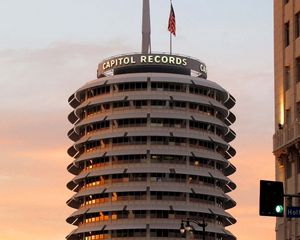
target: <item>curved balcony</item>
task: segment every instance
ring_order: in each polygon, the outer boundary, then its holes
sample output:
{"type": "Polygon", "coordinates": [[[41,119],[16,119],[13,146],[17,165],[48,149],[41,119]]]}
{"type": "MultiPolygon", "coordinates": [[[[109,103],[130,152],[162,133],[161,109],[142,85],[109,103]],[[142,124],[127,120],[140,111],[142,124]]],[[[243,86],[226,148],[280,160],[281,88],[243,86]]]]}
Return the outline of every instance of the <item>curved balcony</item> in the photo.
{"type": "MultiPolygon", "coordinates": [[[[120,68],[115,73],[116,75],[108,77],[100,74],[101,78],[87,83],[69,98],[69,103],[74,109],[67,118],[74,126],[68,133],[68,137],[75,142],[68,150],[68,154],[75,159],[68,167],[68,171],[76,176],[67,184],[68,188],[74,191],[74,196],[67,201],[67,205],[77,210],[66,221],[78,227],[66,238],[70,240],[119,239],[167,239],[159,237],[163,234],[169,239],[177,239],[181,237],[178,230],[182,219],[189,217],[204,217],[207,224],[207,240],[215,239],[232,240],[236,238],[224,228],[233,224],[237,221],[226,211],[237,204],[226,194],[237,187],[228,177],[237,170],[229,161],[237,152],[228,143],[235,139],[236,133],[228,127],[237,119],[230,109],[235,105],[235,99],[219,85],[209,80],[180,74],[148,72],[133,73],[127,68],[120,68]]],[[[155,72],[153,65],[150,70],[155,72]]]]}

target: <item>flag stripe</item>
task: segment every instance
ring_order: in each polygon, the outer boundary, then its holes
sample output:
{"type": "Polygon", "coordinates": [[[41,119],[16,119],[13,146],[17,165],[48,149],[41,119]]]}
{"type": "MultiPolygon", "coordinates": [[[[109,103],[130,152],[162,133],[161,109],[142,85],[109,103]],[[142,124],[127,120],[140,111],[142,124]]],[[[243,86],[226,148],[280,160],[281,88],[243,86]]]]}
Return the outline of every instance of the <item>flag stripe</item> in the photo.
{"type": "Polygon", "coordinates": [[[171,6],[171,7],[169,19],[168,28],[169,32],[175,36],[176,36],[176,23],[175,14],[172,3],[171,6]]]}

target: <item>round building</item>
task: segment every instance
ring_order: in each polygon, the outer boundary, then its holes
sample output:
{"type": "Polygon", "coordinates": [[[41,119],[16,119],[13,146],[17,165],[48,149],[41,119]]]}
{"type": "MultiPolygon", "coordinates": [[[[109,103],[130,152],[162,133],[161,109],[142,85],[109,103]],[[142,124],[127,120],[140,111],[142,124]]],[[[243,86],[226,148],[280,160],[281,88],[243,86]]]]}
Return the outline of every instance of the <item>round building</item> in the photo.
{"type": "MultiPolygon", "coordinates": [[[[207,79],[206,65],[200,61],[186,56],[157,54],[128,54],[104,60],[99,66],[97,79],[84,85],[69,98],[69,103],[74,109],[67,118],[74,126],[67,135],[75,144],[68,149],[68,154],[75,159],[68,167],[68,171],[75,176],[66,186],[75,193],[66,203],[76,210],[66,220],[77,228],[67,236],[67,240],[121,239],[182,239],[179,229],[183,219],[204,219],[207,224],[205,240],[219,239],[227,240],[236,239],[225,227],[234,224],[237,220],[226,211],[237,204],[227,194],[237,187],[228,177],[235,172],[235,167],[228,161],[235,155],[235,151],[229,144],[236,136],[230,125],[236,120],[230,109],[235,105],[235,99],[219,85],[207,79]]],[[[202,229],[195,225],[194,238],[199,240],[202,229]]]]}

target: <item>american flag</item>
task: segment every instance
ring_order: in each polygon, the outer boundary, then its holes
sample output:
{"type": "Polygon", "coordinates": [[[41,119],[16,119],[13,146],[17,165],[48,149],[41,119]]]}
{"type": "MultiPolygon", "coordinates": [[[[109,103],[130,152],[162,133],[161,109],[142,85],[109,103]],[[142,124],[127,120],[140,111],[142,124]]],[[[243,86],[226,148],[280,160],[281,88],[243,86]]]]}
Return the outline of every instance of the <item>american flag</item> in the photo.
{"type": "Polygon", "coordinates": [[[176,36],[176,25],[175,14],[172,3],[171,5],[171,9],[170,12],[169,21],[168,28],[169,32],[175,36],[176,36]]]}

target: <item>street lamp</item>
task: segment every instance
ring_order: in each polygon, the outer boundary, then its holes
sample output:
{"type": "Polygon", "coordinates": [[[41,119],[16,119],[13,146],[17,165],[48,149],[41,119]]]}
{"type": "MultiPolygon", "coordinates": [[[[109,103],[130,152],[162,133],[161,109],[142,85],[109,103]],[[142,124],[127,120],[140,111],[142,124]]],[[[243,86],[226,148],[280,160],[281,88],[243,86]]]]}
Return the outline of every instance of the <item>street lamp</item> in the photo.
{"type": "Polygon", "coordinates": [[[184,234],[185,230],[184,222],[182,220],[180,230],[181,234],[184,234]]]}
{"type": "Polygon", "coordinates": [[[190,222],[194,223],[200,227],[202,227],[202,230],[203,240],[205,240],[205,228],[207,227],[207,223],[206,223],[204,218],[201,220],[203,221],[201,221],[197,219],[191,218],[186,219],[188,220],[182,220],[180,230],[181,234],[184,234],[186,230],[188,232],[192,230],[192,225],[191,227],[190,222]]]}

